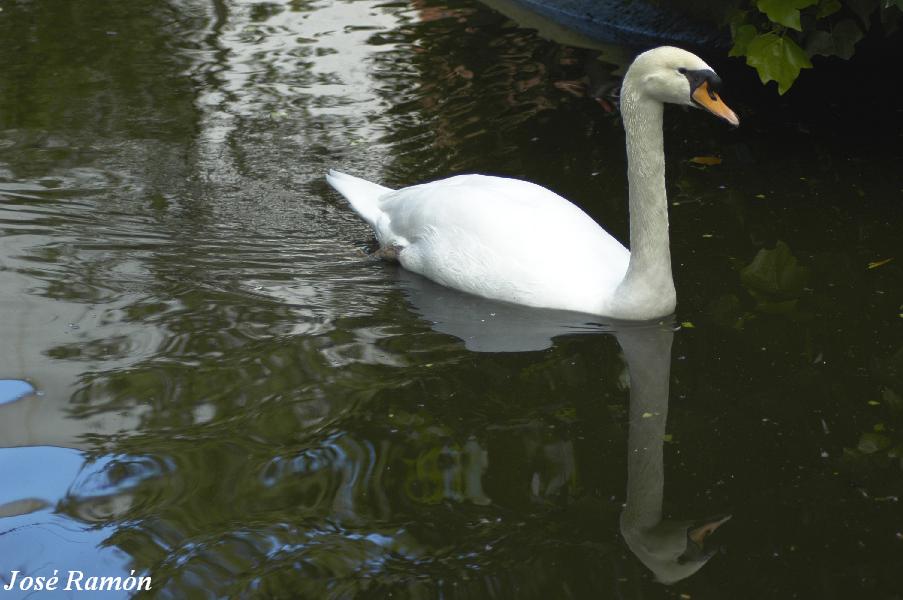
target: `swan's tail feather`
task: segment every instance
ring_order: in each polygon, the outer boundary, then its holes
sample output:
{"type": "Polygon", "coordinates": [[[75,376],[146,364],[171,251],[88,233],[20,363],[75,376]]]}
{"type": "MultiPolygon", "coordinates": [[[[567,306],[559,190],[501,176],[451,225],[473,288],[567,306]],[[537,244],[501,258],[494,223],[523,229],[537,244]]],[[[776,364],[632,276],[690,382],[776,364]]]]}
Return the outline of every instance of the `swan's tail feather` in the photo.
{"type": "Polygon", "coordinates": [[[389,192],[394,191],[389,188],[331,169],[326,176],[327,182],[348,200],[354,210],[369,224],[375,229],[377,221],[381,213],[378,202],[379,198],[389,192]]]}

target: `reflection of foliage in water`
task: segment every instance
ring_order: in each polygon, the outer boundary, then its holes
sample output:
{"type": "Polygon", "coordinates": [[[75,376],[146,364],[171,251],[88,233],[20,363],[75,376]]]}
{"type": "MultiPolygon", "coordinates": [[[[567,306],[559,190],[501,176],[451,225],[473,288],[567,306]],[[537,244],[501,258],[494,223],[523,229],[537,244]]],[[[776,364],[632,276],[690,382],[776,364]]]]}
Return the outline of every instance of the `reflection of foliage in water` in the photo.
{"type": "MultiPolygon", "coordinates": [[[[554,169],[584,167],[589,161],[569,167],[559,161],[589,159],[593,156],[565,156],[555,151],[571,144],[573,135],[589,136],[585,119],[586,115],[604,115],[595,102],[571,103],[571,110],[555,111],[566,97],[553,83],[558,79],[574,79],[584,76],[586,63],[594,61],[588,53],[549,42],[518,28],[498,14],[463,7],[434,12],[424,7],[425,21],[379,37],[399,45],[374,57],[379,91],[389,104],[392,128],[381,141],[393,145],[394,171],[404,174],[402,178],[390,172],[390,180],[401,179],[400,184],[411,184],[408,173],[418,173],[418,181],[460,172],[474,171],[518,174],[540,180],[554,169]],[[409,51],[411,44],[418,50],[412,56],[409,51]],[[553,155],[557,163],[548,164],[553,155]],[[537,150],[525,152],[531,145],[537,150]]],[[[611,153],[623,171],[623,149],[611,153]]],[[[614,122],[612,129],[619,135],[620,125],[614,122]]],[[[593,152],[608,152],[603,146],[593,152]]]]}
{"type": "MultiPolygon", "coordinates": [[[[199,370],[138,364],[128,375],[137,386],[115,382],[116,374],[100,375],[78,395],[86,403],[92,396],[122,407],[150,398],[154,408],[140,435],[119,440],[116,447],[132,456],[113,461],[92,481],[111,480],[88,491],[77,484],[63,510],[74,518],[121,524],[109,542],[125,549],[168,590],[224,589],[235,595],[263,589],[277,594],[293,586],[303,594],[323,595],[414,587],[431,594],[453,584],[475,592],[496,585],[530,586],[553,593],[563,574],[547,572],[549,561],[569,555],[572,582],[585,581],[590,563],[615,560],[610,547],[587,536],[586,522],[615,522],[619,505],[585,496],[602,475],[614,491],[624,484],[618,460],[607,475],[585,429],[589,410],[593,436],[609,419],[604,412],[621,410],[622,390],[605,391],[613,405],[599,404],[600,391],[583,383],[609,371],[608,381],[616,381],[620,364],[609,351],[588,362],[581,346],[599,347],[594,339],[558,346],[538,363],[533,355],[489,357],[491,381],[472,380],[452,362],[442,361],[445,338],[424,332],[410,352],[415,359],[405,368],[364,365],[346,367],[340,376],[324,364],[295,363],[296,383],[259,374],[241,379],[266,382],[267,390],[249,389],[227,378],[213,384],[204,360],[199,370]],[[191,399],[205,394],[211,407],[203,418],[191,399]],[[519,391],[519,402],[513,406],[493,390],[519,391]],[[299,373],[324,368],[316,386],[299,373]],[[584,476],[575,469],[575,454],[589,458],[584,476]],[[138,453],[168,458],[143,464],[138,453]],[[379,387],[357,388],[359,381],[380,381],[379,387]],[[493,456],[503,457],[501,470],[493,470],[493,456]],[[499,433],[485,432],[487,422],[499,433]]],[[[215,372],[244,372],[263,357],[252,349],[235,349],[215,372]]],[[[297,340],[282,340],[283,351],[270,355],[277,364],[306,354],[297,340]]],[[[623,445],[623,433],[614,428],[604,445],[623,445]]],[[[402,312],[393,317],[400,323],[411,317],[402,312]]],[[[423,326],[411,322],[411,333],[423,326]]]]}

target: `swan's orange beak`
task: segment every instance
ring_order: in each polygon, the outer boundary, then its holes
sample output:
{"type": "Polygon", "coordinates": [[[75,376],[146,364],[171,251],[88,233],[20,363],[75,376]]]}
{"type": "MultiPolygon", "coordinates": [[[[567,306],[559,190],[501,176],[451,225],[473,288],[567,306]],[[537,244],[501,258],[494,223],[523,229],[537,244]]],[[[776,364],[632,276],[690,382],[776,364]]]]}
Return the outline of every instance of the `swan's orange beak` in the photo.
{"type": "Polygon", "coordinates": [[[725,120],[734,126],[739,126],[739,120],[737,116],[721,99],[715,91],[710,88],[708,81],[702,81],[691,94],[696,104],[713,114],[725,120]]]}
{"type": "Polygon", "coordinates": [[[692,528],[688,532],[688,537],[702,548],[704,544],[705,539],[715,532],[721,525],[730,520],[732,515],[728,515],[723,517],[702,523],[702,524],[692,528]]]}

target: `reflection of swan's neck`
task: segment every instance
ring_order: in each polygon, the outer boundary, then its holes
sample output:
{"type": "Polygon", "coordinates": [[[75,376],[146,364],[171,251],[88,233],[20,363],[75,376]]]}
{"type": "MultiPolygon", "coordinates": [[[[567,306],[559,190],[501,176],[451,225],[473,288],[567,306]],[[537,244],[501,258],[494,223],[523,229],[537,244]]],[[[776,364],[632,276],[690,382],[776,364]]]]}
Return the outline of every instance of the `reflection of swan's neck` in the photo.
{"type": "Polygon", "coordinates": [[[655,575],[660,582],[670,584],[690,576],[704,566],[711,555],[705,555],[702,540],[716,529],[725,519],[708,523],[703,529],[690,527],[692,523],[662,519],[662,505],[664,489],[663,449],[668,410],[671,351],[673,330],[658,327],[623,330],[617,334],[627,362],[630,376],[630,416],[628,442],[628,481],[626,505],[620,520],[621,532],[629,548],[655,575]]]}
{"type": "Polygon", "coordinates": [[[628,529],[641,530],[653,527],[661,521],[664,482],[663,447],[667,419],[672,332],[653,329],[640,333],[644,339],[630,339],[625,336],[619,336],[627,361],[630,378],[630,414],[628,444],[628,481],[626,506],[622,519],[628,529]]]}
{"type": "Polygon", "coordinates": [[[630,231],[630,258],[627,273],[618,290],[618,296],[633,304],[651,304],[650,309],[665,307],[669,313],[673,308],[675,297],[671,268],[668,227],[668,211],[665,184],[665,168],[663,134],[663,104],[645,95],[629,71],[622,87],[621,107],[626,135],[629,193],[630,231]]]}

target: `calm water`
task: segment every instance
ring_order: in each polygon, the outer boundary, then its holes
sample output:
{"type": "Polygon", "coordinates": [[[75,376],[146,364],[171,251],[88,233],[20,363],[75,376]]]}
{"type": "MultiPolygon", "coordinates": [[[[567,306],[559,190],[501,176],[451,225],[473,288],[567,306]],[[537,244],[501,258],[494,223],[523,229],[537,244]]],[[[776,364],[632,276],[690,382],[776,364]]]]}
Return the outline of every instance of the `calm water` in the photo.
{"type": "MultiPolygon", "coordinates": [[[[154,598],[903,598],[903,269],[903,124],[903,101],[880,86],[895,78],[879,62],[841,67],[777,101],[736,65],[716,60],[743,125],[734,131],[698,112],[668,110],[666,130],[678,312],[673,320],[637,327],[513,309],[448,292],[365,257],[371,234],[321,178],[330,166],[396,186],[471,170],[529,178],[569,196],[623,240],[627,230],[624,138],[617,115],[567,91],[589,68],[604,85],[613,69],[592,53],[549,42],[477,3],[292,0],[282,2],[1,0],[0,10],[0,379],[27,380],[37,391],[0,405],[0,585],[16,570],[38,577],[82,569],[86,576],[151,575],[154,598]],[[728,517],[702,548],[687,547],[687,528],[728,517]],[[698,166],[692,157],[721,156],[720,165],[698,166]]],[[[0,600],[28,595],[0,590],[0,600]]]]}

